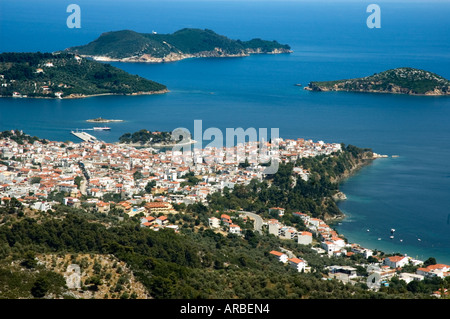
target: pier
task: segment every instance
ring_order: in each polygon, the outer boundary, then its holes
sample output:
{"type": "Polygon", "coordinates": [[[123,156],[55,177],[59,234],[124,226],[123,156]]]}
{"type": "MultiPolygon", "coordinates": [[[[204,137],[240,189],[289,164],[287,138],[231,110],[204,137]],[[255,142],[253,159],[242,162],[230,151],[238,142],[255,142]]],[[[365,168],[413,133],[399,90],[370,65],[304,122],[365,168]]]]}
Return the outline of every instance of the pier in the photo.
{"type": "Polygon", "coordinates": [[[81,132],[77,130],[78,131],[71,131],[71,134],[75,135],[77,137],[86,142],[90,142],[93,143],[98,141],[97,138],[83,131],[81,131],[81,132]]]}

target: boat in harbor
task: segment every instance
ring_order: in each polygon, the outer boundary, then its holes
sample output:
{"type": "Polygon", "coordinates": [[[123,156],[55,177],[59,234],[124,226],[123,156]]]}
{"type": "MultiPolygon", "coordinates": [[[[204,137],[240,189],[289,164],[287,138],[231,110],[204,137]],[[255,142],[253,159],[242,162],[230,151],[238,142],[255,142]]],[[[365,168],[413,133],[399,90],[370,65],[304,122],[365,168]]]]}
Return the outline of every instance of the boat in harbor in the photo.
{"type": "Polygon", "coordinates": [[[93,127],[93,130],[99,131],[103,131],[110,130],[112,129],[109,127],[93,127]]]}

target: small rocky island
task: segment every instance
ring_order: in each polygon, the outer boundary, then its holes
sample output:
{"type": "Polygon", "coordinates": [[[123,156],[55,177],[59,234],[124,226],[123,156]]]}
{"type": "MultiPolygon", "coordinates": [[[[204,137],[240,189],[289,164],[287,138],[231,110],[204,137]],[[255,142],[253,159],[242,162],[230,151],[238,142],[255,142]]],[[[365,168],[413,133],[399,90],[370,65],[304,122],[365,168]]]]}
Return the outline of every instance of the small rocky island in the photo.
{"type": "Polygon", "coordinates": [[[333,81],[315,82],[310,82],[305,89],[312,91],[336,91],[359,92],[382,93],[393,93],[413,95],[438,96],[450,95],[450,81],[434,73],[428,71],[406,67],[402,67],[385,71],[377,74],[361,78],[349,79],[333,81]]]}
{"type": "Polygon", "coordinates": [[[88,122],[97,123],[102,123],[119,122],[123,122],[123,120],[115,119],[105,119],[101,117],[98,118],[85,120],[88,122]]]}
{"type": "Polygon", "coordinates": [[[57,98],[61,99],[72,98],[82,98],[90,96],[107,95],[134,95],[166,93],[167,89],[165,85],[146,79],[137,75],[133,75],[111,65],[90,60],[71,53],[13,53],[0,53],[0,97],[27,98],[57,98]]]}
{"type": "Polygon", "coordinates": [[[200,29],[186,28],[170,34],[143,33],[127,30],[108,32],[101,34],[99,38],[85,45],[68,48],[64,51],[77,54],[100,61],[143,62],[151,62],[156,63],[177,61],[188,58],[199,57],[238,57],[247,56],[251,54],[273,54],[288,53],[292,52],[289,45],[281,44],[276,41],[268,41],[257,38],[247,41],[233,40],[207,29],[204,30],[200,29]]]}

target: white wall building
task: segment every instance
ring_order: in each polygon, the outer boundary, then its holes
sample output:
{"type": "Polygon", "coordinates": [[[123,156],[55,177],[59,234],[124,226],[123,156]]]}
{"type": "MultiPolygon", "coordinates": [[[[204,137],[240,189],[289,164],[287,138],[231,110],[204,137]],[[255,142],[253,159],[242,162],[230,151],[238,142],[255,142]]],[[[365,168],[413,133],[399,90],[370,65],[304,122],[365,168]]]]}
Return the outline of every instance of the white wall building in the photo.
{"type": "Polygon", "coordinates": [[[312,234],[311,232],[303,231],[298,233],[298,238],[297,240],[298,244],[307,245],[312,244],[312,234]]]}

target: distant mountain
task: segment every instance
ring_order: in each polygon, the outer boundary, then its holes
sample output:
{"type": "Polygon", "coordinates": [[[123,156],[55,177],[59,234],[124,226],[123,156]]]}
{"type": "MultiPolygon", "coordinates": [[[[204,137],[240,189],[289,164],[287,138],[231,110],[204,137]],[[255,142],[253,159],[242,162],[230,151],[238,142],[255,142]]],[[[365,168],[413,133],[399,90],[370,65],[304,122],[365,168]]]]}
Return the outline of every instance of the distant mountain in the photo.
{"type": "Polygon", "coordinates": [[[311,82],[305,89],[313,91],[339,91],[362,92],[387,93],[396,93],[414,95],[450,95],[450,81],[434,73],[428,71],[405,67],[385,71],[371,76],[360,78],[332,81],[316,82],[311,82]]]}
{"type": "Polygon", "coordinates": [[[107,64],[89,60],[70,53],[0,53],[0,97],[29,97],[52,98],[77,98],[95,95],[114,94],[125,94],[129,95],[162,93],[167,92],[166,86],[139,76],[130,74],[122,70],[107,64]]]}
{"type": "Polygon", "coordinates": [[[283,45],[275,41],[269,41],[258,39],[254,39],[249,41],[233,40],[207,29],[203,30],[199,29],[186,28],[170,34],[142,33],[127,30],[108,32],[101,34],[99,38],[85,45],[68,48],[66,51],[94,58],[94,59],[104,61],[141,62],[167,62],[180,60],[193,57],[226,57],[245,56],[260,53],[267,54],[288,53],[292,52],[289,45],[283,45]]]}

